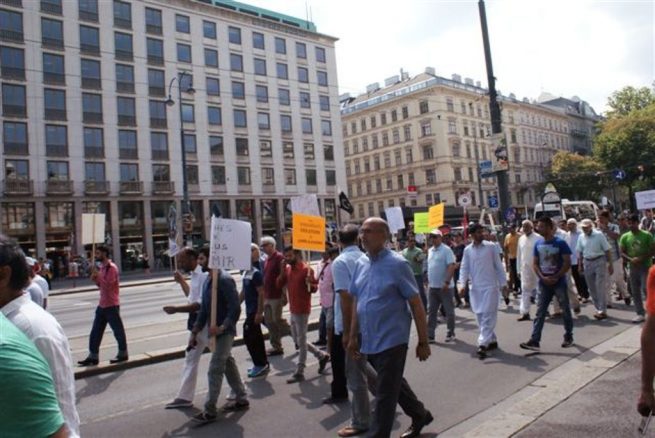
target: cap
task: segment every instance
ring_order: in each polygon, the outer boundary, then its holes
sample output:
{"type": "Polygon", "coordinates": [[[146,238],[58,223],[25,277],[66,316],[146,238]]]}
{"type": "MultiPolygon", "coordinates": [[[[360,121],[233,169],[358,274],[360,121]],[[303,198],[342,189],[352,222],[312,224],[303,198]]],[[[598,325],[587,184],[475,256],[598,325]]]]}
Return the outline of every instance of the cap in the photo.
{"type": "Polygon", "coordinates": [[[593,226],[593,222],[589,219],[583,219],[581,222],[581,226],[584,228],[594,227],[593,226]]]}
{"type": "Polygon", "coordinates": [[[31,257],[25,257],[26,262],[28,266],[32,267],[33,266],[37,263],[37,260],[31,257]]]}
{"type": "Polygon", "coordinates": [[[430,231],[430,235],[439,236],[443,236],[443,235],[442,231],[437,228],[434,229],[430,231]]]}
{"type": "Polygon", "coordinates": [[[567,224],[573,224],[577,225],[577,220],[574,218],[570,218],[567,220],[567,224]]]}

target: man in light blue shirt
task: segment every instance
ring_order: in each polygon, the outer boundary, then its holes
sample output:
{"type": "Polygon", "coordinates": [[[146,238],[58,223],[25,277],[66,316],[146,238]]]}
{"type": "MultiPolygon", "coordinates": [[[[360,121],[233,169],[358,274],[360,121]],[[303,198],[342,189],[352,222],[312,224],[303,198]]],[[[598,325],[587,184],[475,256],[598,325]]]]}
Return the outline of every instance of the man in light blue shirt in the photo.
{"type": "Polygon", "coordinates": [[[576,250],[578,254],[578,264],[580,272],[584,273],[585,279],[596,310],[594,318],[601,320],[607,318],[607,295],[605,289],[607,286],[607,275],[613,275],[613,267],[611,259],[610,246],[602,232],[594,229],[593,222],[589,219],[584,219],[581,223],[583,233],[577,241],[576,250]]]}
{"type": "Polygon", "coordinates": [[[430,355],[425,312],[412,271],[402,256],[384,247],[390,236],[388,224],[383,219],[374,217],[366,220],[360,230],[361,242],[368,253],[357,261],[348,291],[353,301],[354,310],[350,328],[349,353],[355,357],[360,357],[360,344],[357,336],[358,328],[361,335],[361,352],[367,355],[370,363],[377,372],[377,380],[375,385],[376,399],[373,421],[369,436],[376,437],[389,437],[395,418],[396,404],[400,403],[403,409],[412,419],[412,424],[400,437],[404,438],[418,436],[423,428],[433,420],[432,415],[417,398],[403,377],[407,353],[412,315],[415,321],[419,341],[415,352],[420,361],[425,361],[430,355]]]}
{"type": "Polygon", "coordinates": [[[453,278],[456,267],[456,260],[453,251],[446,245],[442,243],[443,236],[441,231],[435,228],[430,234],[432,238],[433,245],[428,252],[428,276],[429,292],[428,297],[429,301],[428,308],[428,338],[431,343],[435,343],[435,333],[437,326],[437,313],[440,306],[442,306],[446,315],[447,321],[447,333],[445,342],[452,342],[455,338],[455,332],[454,289],[454,285],[453,278]]]}

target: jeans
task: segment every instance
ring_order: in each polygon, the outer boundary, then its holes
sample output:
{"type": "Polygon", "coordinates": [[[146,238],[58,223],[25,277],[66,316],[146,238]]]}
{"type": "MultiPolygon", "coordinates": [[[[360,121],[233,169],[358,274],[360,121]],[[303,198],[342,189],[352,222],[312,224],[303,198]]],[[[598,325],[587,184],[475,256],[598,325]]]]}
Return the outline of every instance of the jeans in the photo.
{"type": "Polygon", "coordinates": [[[368,355],[368,359],[377,373],[377,379],[375,385],[375,391],[376,399],[372,425],[368,435],[370,437],[381,438],[390,436],[395,417],[396,405],[400,404],[404,412],[411,417],[413,423],[422,420],[427,414],[425,407],[418,399],[403,376],[408,346],[407,344],[402,344],[381,352],[368,355]]]}
{"type": "Polygon", "coordinates": [[[308,327],[308,321],[309,315],[305,314],[291,314],[291,330],[295,343],[299,346],[298,366],[297,364],[296,374],[303,374],[305,367],[308,349],[317,359],[323,358],[326,354],[311,344],[308,344],[306,339],[308,327]]]}
{"type": "Polygon", "coordinates": [[[417,284],[420,297],[425,309],[427,309],[428,304],[428,300],[426,294],[423,277],[423,273],[419,275],[415,275],[415,280],[417,284]]]}
{"type": "Polygon", "coordinates": [[[607,278],[608,274],[607,269],[607,262],[604,255],[593,260],[584,259],[584,274],[588,288],[597,312],[606,312],[607,308],[607,296],[605,288],[607,287],[607,278]]]}
{"type": "Polygon", "coordinates": [[[268,329],[269,333],[269,340],[273,349],[278,350],[282,350],[281,338],[283,335],[283,328],[284,324],[282,316],[282,309],[283,307],[281,299],[266,299],[264,310],[265,314],[264,319],[264,323],[268,329]]]}
{"type": "Polygon", "coordinates": [[[216,347],[211,357],[208,372],[208,393],[204,411],[212,415],[217,415],[216,403],[219,397],[224,374],[229,385],[236,396],[237,401],[246,400],[247,395],[234,359],[231,354],[232,344],[233,346],[234,335],[225,333],[216,337],[216,347]]]}
{"type": "Polygon", "coordinates": [[[333,378],[331,384],[331,398],[346,398],[348,394],[346,371],[346,353],[343,347],[342,340],[342,334],[338,334],[334,333],[332,340],[330,354],[330,359],[333,378]]]}
{"type": "Polygon", "coordinates": [[[264,366],[268,364],[265,348],[265,344],[261,329],[261,324],[255,323],[255,314],[247,315],[244,325],[244,332],[243,334],[244,342],[253,361],[253,366],[264,366]]]}
{"type": "Polygon", "coordinates": [[[207,326],[196,336],[197,342],[196,347],[185,353],[185,359],[180,388],[178,392],[177,398],[189,401],[193,401],[196,388],[199,361],[208,343],[207,326]]]}
{"type": "Polygon", "coordinates": [[[437,313],[440,306],[443,306],[447,319],[447,326],[448,334],[454,334],[455,326],[455,314],[453,300],[453,296],[454,290],[450,287],[445,294],[441,288],[431,288],[429,290],[428,321],[428,336],[430,339],[434,339],[437,326],[437,313]]]}
{"type": "Polygon", "coordinates": [[[629,268],[629,277],[630,285],[637,315],[645,316],[643,298],[646,294],[646,288],[647,276],[649,268],[645,266],[636,266],[630,263],[629,268]]]}
{"type": "Polygon", "coordinates": [[[96,310],[89,341],[89,350],[92,356],[98,358],[99,350],[107,324],[109,324],[113,332],[118,345],[119,355],[127,356],[127,344],[125,330],[120,315],[120,306],[115,306],[103,308],[98,306],[96,310]]]}
{"type": "Polygon", "coordinates": [[[565,331],[564,340],[573,340],[573,320],[569,303],[566,283],[553,286],[547,286],[540,283],[538,296],[537,313],[533,325],[531,340],[535,342],[540,342],[542,332],[548,307],[554,296],[559,300],[562,308],[565,331]]]}
{"type": "MultiPolygon", "coordinates": [[[[569,305],[574,309],[580,309],[580,303],[577,296],[575,289],[574,289],[572,280],[568,273],[566,276],[568,299],[569,297],[569,305]]],[[[553,309],[556,314],[562,311],[562,307],[558,298],[553,301],[553,309]]]]}

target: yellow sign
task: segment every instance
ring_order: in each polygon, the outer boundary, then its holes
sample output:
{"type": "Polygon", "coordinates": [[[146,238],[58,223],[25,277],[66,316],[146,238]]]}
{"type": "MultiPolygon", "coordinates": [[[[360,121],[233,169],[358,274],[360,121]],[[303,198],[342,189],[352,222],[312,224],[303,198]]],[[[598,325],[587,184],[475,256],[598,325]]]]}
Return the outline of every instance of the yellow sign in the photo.
{"type": "Polygon", "coordinates": [[[302,215],[304,214],[293,213],[292,220],[292,244],[294,249],[315,251],[320,252],[324,252],[326,239],[325,230],[325,217],[302,215]]]}
{"type": "Polygon", "coordinates": [[[421,212],[419,213],[414,213],[414,231],[417,233],[429,233],[432,229],[429,225],[429,212],[421,212]]]}
{"type": "Polygon", "coordinates": [[[428,224],[431,229],[438,227],[444,224],[444,203],[440,203],[429,208],[428,219],[428,224]]]}

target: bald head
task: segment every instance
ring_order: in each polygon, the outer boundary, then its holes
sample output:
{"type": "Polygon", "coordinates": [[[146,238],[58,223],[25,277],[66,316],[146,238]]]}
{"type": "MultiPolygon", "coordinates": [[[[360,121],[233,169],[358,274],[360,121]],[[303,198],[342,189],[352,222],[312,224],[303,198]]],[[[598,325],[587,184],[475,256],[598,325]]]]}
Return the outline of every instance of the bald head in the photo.
{"type": "Polygon", "coordinates": [[[370,254],[374,255],[384,249],[385,245],[391,234],[387,222],[381,218],[377,217],[372,217],[365,220],[360,230],[361,240],[364,247],[370,254]]]}

